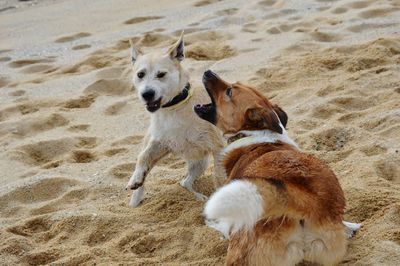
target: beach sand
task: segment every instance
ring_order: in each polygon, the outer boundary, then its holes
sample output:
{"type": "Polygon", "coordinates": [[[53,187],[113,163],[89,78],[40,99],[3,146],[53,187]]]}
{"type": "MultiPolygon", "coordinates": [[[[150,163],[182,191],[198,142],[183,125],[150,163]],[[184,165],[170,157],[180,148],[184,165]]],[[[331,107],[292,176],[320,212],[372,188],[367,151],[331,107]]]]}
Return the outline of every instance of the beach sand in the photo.
{"type": "MultiPolygon", "coordinates": [[[[190,72],[195,90],[203,90],[200,82],[203,71],[210,68],[232,82],[239,80],[258,88],[275,103],[279,104],[289,115],[288,132],[304,151],[314,154],[328,163],[338,176],[347,200],[345,220],[362,223],[362,228],[349,243],[347,255],[341,265],[400,265],[400,2],[387,0],[301,1],[241,1],[115,0],[34,1],[30,4],[9,0],[0,2],[0,214],[0,265],[224,265],[227,243],[214,231],[205,226],[202,217],[203,202],[198,201],[178,184],[186,172],[184,161],[171,155],[164,159],[151,171],[146,181],[147,192],[143,202],[136,210],[128,207],[130,195],[124,188],[133,170],[150,118],[131,84],[131,75],[128,38],[133,38],[146,52],[170,45],[185,29],[186,57],[183,64],[190,72]]],[[[212,167],[196,183],[196,189],[208,195],[212,193],[212,167]]]]}

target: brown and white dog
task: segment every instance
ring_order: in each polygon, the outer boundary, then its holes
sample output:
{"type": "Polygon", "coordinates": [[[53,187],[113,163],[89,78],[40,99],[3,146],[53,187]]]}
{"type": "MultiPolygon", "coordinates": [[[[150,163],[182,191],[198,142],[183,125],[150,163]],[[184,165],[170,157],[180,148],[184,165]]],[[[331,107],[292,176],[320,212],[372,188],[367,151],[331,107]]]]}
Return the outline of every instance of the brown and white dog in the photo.
{"type": "Polygon", "coordinates": [[[350,223],[343,225],[342,220],[345,207],[345,200],[343,192],[335,175],[324,163],[312,156],[301,152],[294,141],[290,139],[285,130],[287,115],[281,108],[270,103],[267,98],[256,90],[240,83],[231,84],[223,80],[211,71],[206,71],[203,76],[203,83],[213,103],[205,105],[197,105],[193,108],[199,117],[217,126],[224,134],[236,139],[225,148],[222,162],[228,178],[225,185],[215,192],[206,204],[204,212],[207,225],[219,231],[226,237],[230,239],[227,257],[227,265],[294,265],[304,260],[325,265],[335,265],[341,261],[346,251],[346,226],[359,225],[350,223]]]}

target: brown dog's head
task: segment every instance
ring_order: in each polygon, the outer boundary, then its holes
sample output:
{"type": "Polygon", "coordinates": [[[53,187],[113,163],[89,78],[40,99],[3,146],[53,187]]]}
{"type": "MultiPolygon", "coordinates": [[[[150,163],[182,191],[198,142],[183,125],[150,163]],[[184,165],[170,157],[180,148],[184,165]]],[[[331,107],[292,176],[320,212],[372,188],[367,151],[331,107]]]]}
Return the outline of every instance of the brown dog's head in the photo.
{"type": "Polygon", "coordinates": [[[212,123],[218,127],[225,134],[234,134],[242,130],[258,130],[267,129],[282,134],[283,130],[281,126],[286,127],[288,117],[286,113],[279,107],[270,103],[266,97],[253,88],[244,85],[238,82],[231,84],[223,80],[216,74],[208,69],[203,76],[203,83],[212,101],[210,104],[202,105],[195,105],[194,110],[199,117],[212,123]]]}

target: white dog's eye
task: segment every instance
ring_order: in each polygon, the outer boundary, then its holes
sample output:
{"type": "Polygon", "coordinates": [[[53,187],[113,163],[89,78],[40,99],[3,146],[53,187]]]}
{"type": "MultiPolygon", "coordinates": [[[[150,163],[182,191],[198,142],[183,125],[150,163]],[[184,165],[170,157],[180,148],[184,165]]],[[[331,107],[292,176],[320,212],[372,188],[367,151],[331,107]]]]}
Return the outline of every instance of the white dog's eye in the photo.
{"type": "Polygon", "coordinates": [[[226,91],[226,95],[230,98],[232,97],[232,88],[229,87],[226,91]]]}
{"type": "Polygon", "coordinates": [[[166,72],[158,72],[156,76],[158,78],[163,78],[166,74],[166,72]]]}
{"type": "Polygon", "coordinates": [[[137,77],[140,79],[141,79],[145,76],[145,72],[141,71],[137,73],[137,77]]]}

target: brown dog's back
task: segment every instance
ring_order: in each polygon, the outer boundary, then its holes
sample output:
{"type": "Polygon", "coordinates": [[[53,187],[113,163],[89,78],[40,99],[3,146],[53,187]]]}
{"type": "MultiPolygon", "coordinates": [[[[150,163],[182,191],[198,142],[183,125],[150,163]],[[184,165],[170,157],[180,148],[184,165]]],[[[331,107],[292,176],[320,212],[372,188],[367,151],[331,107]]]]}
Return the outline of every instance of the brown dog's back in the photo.
{"type": "Polygon", "coordinates": [[[242,230],[232,234],[229,246],[227,265],[284,265],[288,262],[293,262],[308,259],[329,265],[339,262],[345,252],[346,240],[342,220],[345,204],[343,192],[335,175],[324,163],[312,156],[300,152],[288,145],[281,143],[263,143],[244,147],[234,150],[225,157],[225,165],[229,176],[228,183],[235,179],[246,180],[254,184],[264,200],[264,217],[254,226],[254,230],[242,230]]]}

